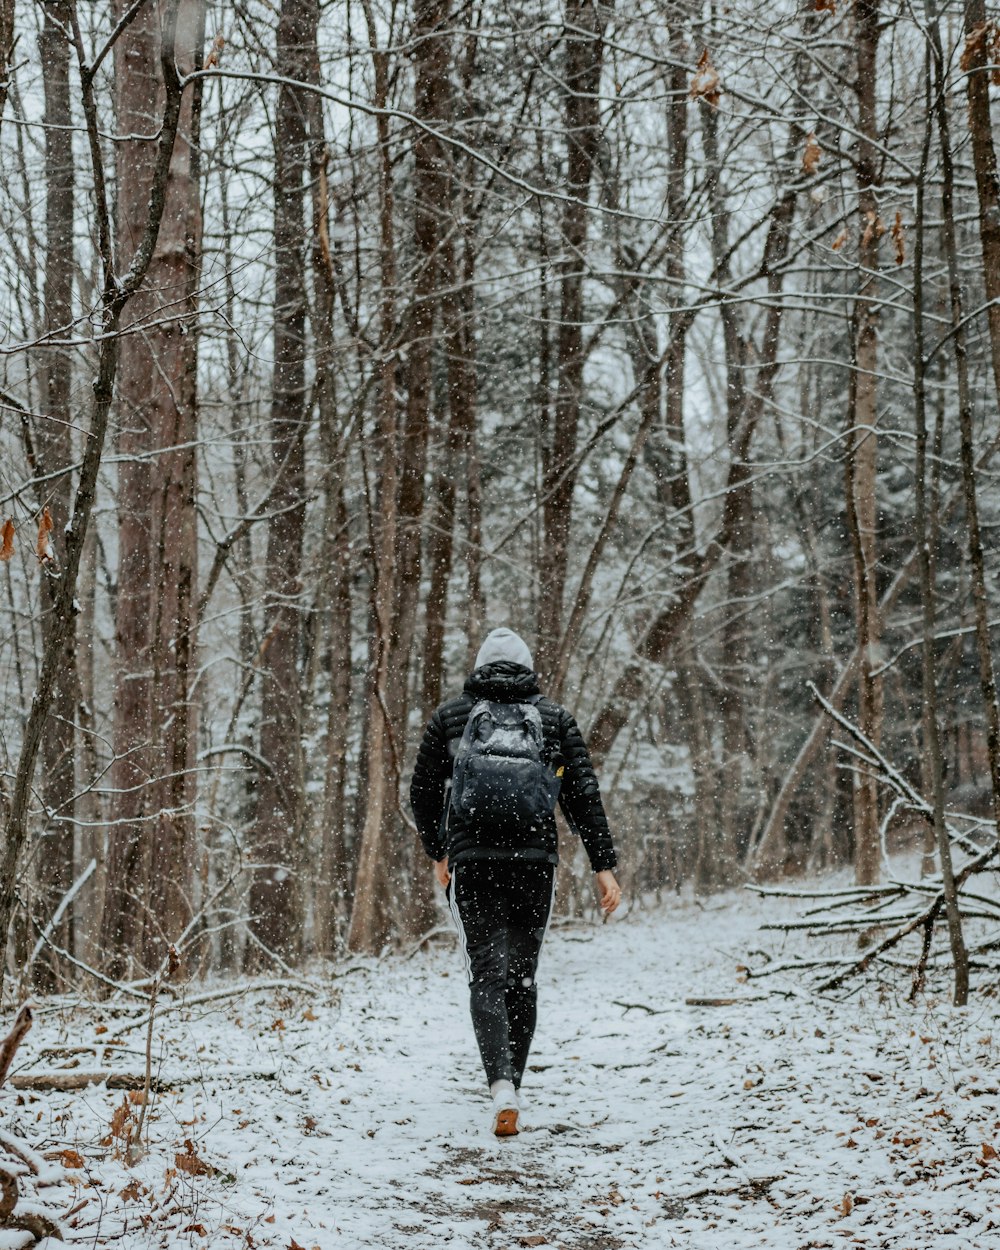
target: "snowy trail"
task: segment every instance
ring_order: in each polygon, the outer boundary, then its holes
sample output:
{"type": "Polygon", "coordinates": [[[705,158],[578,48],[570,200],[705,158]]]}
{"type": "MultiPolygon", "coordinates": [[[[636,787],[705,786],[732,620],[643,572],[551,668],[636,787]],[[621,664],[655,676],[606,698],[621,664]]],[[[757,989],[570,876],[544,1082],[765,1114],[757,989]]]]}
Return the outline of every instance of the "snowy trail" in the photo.
{"type": "MultiPolygon", "coordinates": [[[[78,1153],[60,1190],[41,1191],[52,1210],[84,1203],[66,1229],[71,1244],[153,1247],[193,1246],[491,1248],[545,1245],[572,1250],[673,1246],[702,1248],[868,1246],[915,1250],[1000,1245],[996,1004],[984,997],[964,1013],[932,999],[912,1008],[870,986],[841,1004],[790,994],[723,1007],[685,1006],[687,996],[759,995],[758,984],[740,985],[736,969],[748,950],[761,946],[762,903],[742,897],[596,924],[553,928],[540,964],[540,1024],[531,1060],[529,1130],[503,1142],[492,1138],[458,959],[453,946],[375,965],[335,982],[327,1003],[305,993],[268,990],[167,1015],[154,1031],[164,1080],[196,1077],[153,1101],[150,1152],[130,1170],[114,1158],[108,1125],[126,1096],[97,1086],[75,1094],[23,1095],[24,1106],[4,1104],[4,1125],[48,1149],[71,1145],[78,1153]]],[[[27,1067],[53,1066],[39,1055],[45,1045],[99,1043],[119,1026],[98,1008],[44,1014],[31,1037],[27,1067]]],[[[114,1066],[141,1071],[142,1029],[135,1029],[114,1066]]]]}

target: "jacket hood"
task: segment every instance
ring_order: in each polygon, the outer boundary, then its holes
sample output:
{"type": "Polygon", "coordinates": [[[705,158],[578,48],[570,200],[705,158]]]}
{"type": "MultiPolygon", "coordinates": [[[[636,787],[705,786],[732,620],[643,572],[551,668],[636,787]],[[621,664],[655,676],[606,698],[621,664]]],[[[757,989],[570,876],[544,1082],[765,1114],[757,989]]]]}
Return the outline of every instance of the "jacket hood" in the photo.
{"type": "Polygon", "coordinates": [[[476,700],[485,699],[497,702],[516,702],[540,694],[537,675],[529,668],[509,660],[501,660],[479,666],[467,679],[464,686],[465,692],[476,700]]]}

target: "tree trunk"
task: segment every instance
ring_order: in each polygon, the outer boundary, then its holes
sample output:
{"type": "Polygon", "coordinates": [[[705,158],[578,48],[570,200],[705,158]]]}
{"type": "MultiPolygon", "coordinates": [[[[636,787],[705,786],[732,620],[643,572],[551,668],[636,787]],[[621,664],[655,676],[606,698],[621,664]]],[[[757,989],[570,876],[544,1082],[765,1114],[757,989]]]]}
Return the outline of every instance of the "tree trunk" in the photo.
{"type": "MultiPolygon", "coordinates": [[[[855,613],[860,660],[858,680],[858,722],[862,733],[877,747],[881,741],[882,683],[876,673],[879,624],[876,577],[877,381],[877,286],[878,242],[882,227],[878,214],[876,88],[879,12],[878,0],[859,0],[855,6],[856,80],[859,137],[856,170],[860,213],[858,262],[859,286],[853,317],[854,363],[848,419],[850,427],[845,465],[848,527],[851,535],[855,578],[855,613]]],[[[859,772],[854,779],[855,873],[858,884],[872,884],[879,878],[878,795],[875,777],[859,772]]]]}
{"type": "Polygon", "coordinates": [[[15,0],[0,0],[0,129],[2,126],[11,75],[15,34],[14,13],[15,0]]]}
{"type": "MultiPolygon", "coordinates": [[[[379,768],[384,792],[378,824],[366,818],[361,851],[362,863],[373,873],[365,891],[396,900],[394,906],[380,908],[386,918],[392,917],[398,935],[423,930],[433,916],[433,881],[418,849],[406,899],[405,867],[415,848],[402,842],[399,800],[404,750],[408,732],[409,682],[420,578],[424,489],[430,421],[433,334],[442,281],[440,249],[445,232],[442,220],[448,192],[446,154],[435,132],[418,129],[413,141],[414,167],[414,243],[419,266],[411,302],[408,330],[406,419],[401,441],[394,551],[389,566],[391,573],[384,600],[392,615],[380,623],[386,680],[377,688],[380,753],[370,755],[369,769],[379,768]]],[[[450,0],[419,0],[414,11],[415,115],[437,127],[448,124],[451,108],[449,41],[450,0]]],[[[360,894],[360,877],[350,941],[352,949],[376,950],[391,936],[384,923],[370,928],[365,918],[370,906],[360,894]]],[[[379,570],[380,580],[386,573],[385,564],[379,570]]]]}
{"type": "Polygon", "coordinates": [[[302,951],[305,859],[300,652],[303,601],[302,566],[305,513],[305,439],[309,418],[306,397],[306,253],[305,190],[311,163],[308,93],[290,83],[317,81],[316,33],[319,0],[283,0],[277,29],[276,68],[281,76],[275,118],[274,291],[274,366],[271,407],[271,457],[277,481],[272,495],[265,566],[265,655],[261,668],[260,754],[264,763],[259,775],[253,843],[255,865],[250,897],[254,943],[246,950],[250,966],[260,966],[264,958],[260,947],[294,962],[302,951]]]}
{"type": "MultiPolygon", "coordinates": [[[[935,623],[936,613],[936,562],[938,536],[927,508],[927,432],[923,309],[924,209],[924,190],[928,172],[932,112],[928,106],[920,171],[916,189],[914,276],[914,398],[916,437],[915,493],[917,538],[920,550],[920,572],[922,619],[923,750],[931,786],[932,821],[940,862],[944,897],[953,961],[955,1006],[963,1006],[967,1003],[969,983],[969,959],[963,934],[948,831],[946,824],[943,762],[938,717],[935,623]]],[[[943,162],[945,179],[943,208],[951,211],[950,151],[943,162]]],[[[940,59],[936,59],[939,126],[944,99],[944,87],[940,59]]],[[[931,96],[931,47],[925,62],[928,104],[931,96]]],[[[941,58],[936,23],[931,22],[931,46],[941,58]]],[[[947,122],[940,134],[943,155],[948,141],[947,122]]]]}
{"type": "Polygon", "coordinates": [[[562,618],[576,473],[573,467],[581,415],[584,362],[584,274],[589,214],[588,202],[600,135],[599,91],[604,53],[603,35],[613,6],[600,0],[565,0],[564,122],[566,139],[566,195],[561,224],[560,307],[556,347],[557,382],[551,440],[546,450],[543,478],[543,541],[539,571],[540,587],[536,667],[544,682],[552,677],[562,632],[562,618]]]}
{"type": "Polygon", "coordinates": [[[972,140],[972,155],[979,205],[979,230],[983,264],[983,278],[987,303],[987,320],[990,334],[992,370],[996,397],[1000,403],[1000,182],[993,136],[989,88],[996,71],[987,68],[990,62],[986,38],[987,20],[985,0],[965,0],[966,49],[961,63],[966,73],[970,135],[972,140]]]}
{"type": "MultiPolygon", "coordinates": [[[[941,155],[942,229],[948,276],[952,344],[955,358],[958,396],[963,496],[965,507],[980,681],[987,726],[987,750],[991,779],[993,816],[1000,831],[1000,715],[989,628],[989,607],[983,546],[980,527],[973,418],[955,217],[954,190],[954,167],[949,130],[946,72],[934,0],[924,0],[935,67],[935,108],[941,155]]],[[[956,955],[956,1003],[967,994],[967,970],[963,992],[959,979],[959,960],[956,955]]],[[[953,904],[956,919],[949,918],[954,950],[957,904],[953,904]]]]}
{"type": "MultiPolygon", "coordinates": [[[[74,166],[71,129],[64,124],[71,115],[70,86],[70,45],[67,37],[68,7],[60,0],[45,6],[39,46],[45,94],[46,241],[44,303],[46,333],[65,331],[72,321],[74,196],[74,166]]],[[[42,911],[37,920],[45,926],[72,883],[74,859],[75,734],[76,711],[76,637],[75,619],[67,633],[53,701],[52,716],[43,744],[44,800],[49,814],[42,853],[36,857],[36,883],[42,911]]],[[[43,348],[41,395],[44,415],[36,427],[35,447],[39,471],[53,479],[45,501],[50,509],[56,535],[62,534],[68,521],[71,498],[71,356],[64,347],[43,348]]],[[[36,988],[43,992],[53,992],[69,969],[46,948],[34,970],[36,988]]],[[[58,624],[53,617],[58,584],[51,576],[43,579],[45,611],[41,624],[45,644],[58,624]]],[[[52,932],[54,943],[72,951],[74,915],[72,907],[52,932]]]]}
{"type": "MultiPolygon", "coordinates": [[[[172,153],[158,244],[143,287],[128,308],[122,327],[138,329],[123,340],[118,384],[119,540],[116,616],[117,656],[114,727],[115,765],[112,774],[115,798],[110,814],[107,892],[101,938],[114,976],[125,976],[131,960],[152,967],[191,917],[193,837],[193,711],[189,697],[193,628],[192,609],[195,569],[196,297],[192,277],[200,247],[199,189],[193,166],[194,94],[183,95],[179,137],[172,153]]],[[[118,181],[119,254],[130,257],[147,213],[156,152],[149,139],[164,94],[159,7],[143,8],[115,45],[118,126],[129,137],[116,146],[118,181]]],[[[182,0],[177,9],[176,63],[183,74],[200,65],[204,17],[203,0],[182,0]]]]}
{"type": "Polygon", "coordinates": [[[314,386],[324,460],[325,499],[320,600],[316,610],[326,625],[323,636],[328,674],[328,697],[322,799],[319,809],[315,841],[319,849],[319,872],[312,889],[316,949],[322,955],[333,956],[349,907],[349,879],[346,838],[347,749],[352,685],[351,630],[351,566],[348,515],[344,491],[345,449],[337,414],[333,325],[337,292],[337,274],[330,243],[330,200],[327,174],[328,154],[321,96],[313,94],[307,99],[312,153],[313,267],[315,278],[315,305],[316,375],[314,386]]]}
{"type": "Polygon", "coordinates": [[[388,52],[378,46],[378,31],[369,2],[364,5],[373,65],[379,146],[379,222],[381,277],[380,303],[380,357],[374,452],[380,472],[378,498],[372,498],[369,473],[368,523],[372,551],[373,575],[369,617],[370,631],[362,770],[363,816],[348,941],[350,950],[381,951],[393,933],[393,887],[400,874],[398,845],[385,843],[384,831],[395,818],[398,778],[394,769],[398,754],[386,702],[386,691],[390,676],[389,653],[396,572],[398,485],[399,481],[395,338],[396,249],[393,217],[394,205],[393,158],[388,113],[388,52]]]}

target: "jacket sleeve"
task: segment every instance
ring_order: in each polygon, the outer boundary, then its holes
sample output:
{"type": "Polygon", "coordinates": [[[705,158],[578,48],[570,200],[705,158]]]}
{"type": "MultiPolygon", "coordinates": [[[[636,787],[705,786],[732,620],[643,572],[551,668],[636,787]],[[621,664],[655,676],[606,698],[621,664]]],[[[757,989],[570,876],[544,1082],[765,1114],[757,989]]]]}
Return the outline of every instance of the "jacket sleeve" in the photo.
{"type": "Polygon", "coordinates": [[[435,713],[428,723],[421,742],[410,786],[410,801],[415,820],[425,851],[435,861],[442,859],[446,852],[441,833],[442,818],[444,813],[447,783],[451,774],[451,766],[444,729],[439,715],[435,713]]]}
{"type": "Polygon", "coordinates": [[[564,771],[559,803],[569,825],[581,838],[594,872],[615,868],[617,860],[595,772],[585,743],[575,719],[564,711],[561,723],[561,749],[564,765],[564,771]]]}

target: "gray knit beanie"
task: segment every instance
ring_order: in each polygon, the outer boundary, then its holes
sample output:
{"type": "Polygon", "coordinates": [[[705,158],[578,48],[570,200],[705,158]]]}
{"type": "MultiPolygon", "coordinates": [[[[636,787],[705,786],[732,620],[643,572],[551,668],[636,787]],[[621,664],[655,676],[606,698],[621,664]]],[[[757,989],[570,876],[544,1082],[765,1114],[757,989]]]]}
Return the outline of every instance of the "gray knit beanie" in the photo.
{"type": "Polygon", "coordinates": [[[509,661],[530,669],[534,668],[531,653],[521,636],[508,628],[502,627],[493,630],[487,635],[476,657],[475,669],[499,661],[509,661]]]}

